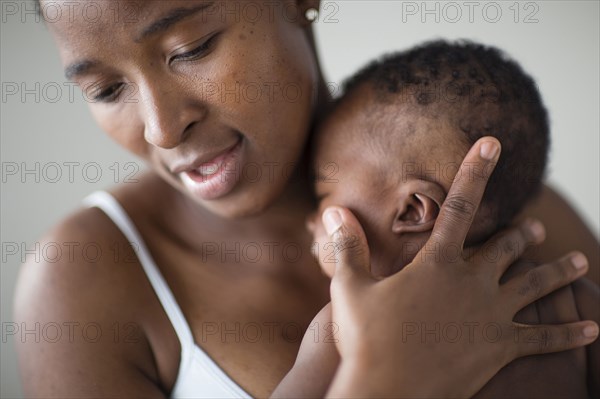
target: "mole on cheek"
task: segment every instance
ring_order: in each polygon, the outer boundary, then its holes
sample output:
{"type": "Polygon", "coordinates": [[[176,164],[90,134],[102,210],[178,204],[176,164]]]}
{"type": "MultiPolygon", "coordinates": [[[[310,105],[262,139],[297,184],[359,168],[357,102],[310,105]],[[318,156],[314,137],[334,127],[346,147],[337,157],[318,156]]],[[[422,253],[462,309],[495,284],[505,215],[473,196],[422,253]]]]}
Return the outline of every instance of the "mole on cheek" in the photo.
{"type": "Polygon", "coordinates": [[[240,40],[245,40],[246,38],[247,37],[243,34],[240,34],[239,37],[240,40]]]}

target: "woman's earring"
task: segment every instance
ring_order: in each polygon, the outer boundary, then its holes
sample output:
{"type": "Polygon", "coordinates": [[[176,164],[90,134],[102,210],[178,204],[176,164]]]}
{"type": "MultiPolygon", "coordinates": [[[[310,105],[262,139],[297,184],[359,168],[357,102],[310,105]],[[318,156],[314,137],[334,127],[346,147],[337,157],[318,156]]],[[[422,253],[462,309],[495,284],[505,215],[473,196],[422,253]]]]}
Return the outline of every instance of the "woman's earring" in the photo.
{"type": "Polygon", "coordinates": [[[312,22],[316,21],[319,13],[317,9],[312,7],[308,9],[307,9],[305,13],[305,17],[307,21],[312,22]]]}

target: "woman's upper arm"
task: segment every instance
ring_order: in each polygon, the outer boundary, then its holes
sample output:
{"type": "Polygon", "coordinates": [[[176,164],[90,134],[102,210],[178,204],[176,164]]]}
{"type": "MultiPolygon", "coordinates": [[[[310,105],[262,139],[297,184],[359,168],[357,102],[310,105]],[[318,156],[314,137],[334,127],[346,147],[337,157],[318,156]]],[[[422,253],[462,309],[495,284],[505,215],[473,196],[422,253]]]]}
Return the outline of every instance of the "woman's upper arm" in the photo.
{"type": "Polygon", "coordinates": [[[537,246],[533,255],[540,263],[550,262],[572,251],[580,251],[585,254],[589,262],[589,270],[586,276],[600,286],[600,246],[598,240],[574,209],[554,190],[548,186],[544,186],[538,198],[523,211],[522,217],[533,217],[542,221],[546,230],[546,239],[541,245],[537,246]]]}
{"type": "Polygon", "coordinates": [[[123,302],[124,282],[123,276],[125,266],[109,262],[109,256],[101,256],[99,262],[90,262],[92,251],[87,254],[75,248],[92,243],[106,255],[109,248],[102,239],[88,237],[90,229],[81,229],[80,220],[75,223],[65,223],[40,243],[38,247],[62,251],[60,257],[47,252],[37,256],[30,256],[22,267],[17,284],[14,307],[15,331],[14,337],[17,348],[21,378],[26,397],[78,397],[135,397],[164,398],[165,394],[156,382],[152,352],[139,323],[129,311],[130,306],[123,302]],[[65,252],[70,246],[73,250],[69,254],[65,252]]]}

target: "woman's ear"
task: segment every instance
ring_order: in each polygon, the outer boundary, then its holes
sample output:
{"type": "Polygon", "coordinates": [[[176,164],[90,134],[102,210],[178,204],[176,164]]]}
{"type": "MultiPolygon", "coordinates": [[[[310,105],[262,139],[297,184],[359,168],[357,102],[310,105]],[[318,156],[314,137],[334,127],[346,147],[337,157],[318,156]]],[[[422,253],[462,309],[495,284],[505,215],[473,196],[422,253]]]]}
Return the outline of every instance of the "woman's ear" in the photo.
{"type": "Polygon", "coordinates": [[[398,192],[398,209],[392,224],[392,232],[396,234],[419,233],[432,230],[442,204],[445,198],[445,193],[442,187],[438,184],[433,182],[422,180],[411,180],[402,184],[398,192]]]}
{"type": "Polygon", "coordinates": [[[299,20],[302,21],[303,25],[309,25],[313,23],[318,17],[319,12],[320,8],[320,0],[295,0],[299,11],[299,20]]]}

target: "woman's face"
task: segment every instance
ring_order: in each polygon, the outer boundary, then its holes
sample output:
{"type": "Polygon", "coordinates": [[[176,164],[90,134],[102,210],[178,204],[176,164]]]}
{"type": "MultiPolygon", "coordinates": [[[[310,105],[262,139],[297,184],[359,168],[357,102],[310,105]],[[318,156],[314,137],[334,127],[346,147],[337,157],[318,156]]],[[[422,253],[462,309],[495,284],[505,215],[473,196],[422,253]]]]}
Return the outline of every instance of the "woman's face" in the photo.
{"type": "Polygon", "coordinates": [[[60,2],[42,0],[41,5],[49,26],[57,41],[67,78],[79,84],[86,94],[92,113],[102,128],[118,143],[146,161],[168,182],[213,212],[229,218],[255,214],[268,207],[283,190],[303,151],[315,106],[319,73],[308,36],[309,22],[303,17],[307,7],[318,7],[318,1],[207,1],[203,0],[143,1],[60,2]]]}

